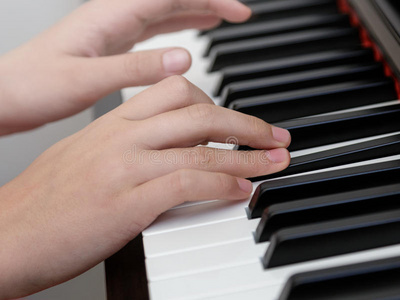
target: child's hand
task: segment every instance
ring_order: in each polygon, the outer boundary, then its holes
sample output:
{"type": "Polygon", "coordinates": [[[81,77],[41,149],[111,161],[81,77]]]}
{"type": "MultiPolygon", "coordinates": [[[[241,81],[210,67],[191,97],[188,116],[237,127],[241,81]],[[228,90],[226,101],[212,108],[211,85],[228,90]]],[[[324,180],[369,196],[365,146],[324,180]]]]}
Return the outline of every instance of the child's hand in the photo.
{"type": "Polygon", "coordinates": [[[259,119],[213,105],[210,99],[200,90],[181,77],[173,76],[142,92],[129,101],[95,121],[84,129],[54,145],[33,162],[31,166],[18,177],[0,189],[0,271],[0,299],[17,297],[32,293],[70,279],[97,264],[118,250],[145,228],[162,212],[185,201],[216,199],[239,200],[249,198],[253,184],[242,178],[262,175],[283,170],[289,163],[289,153],[285,148],[290,144],[290,135],[286,130],[274,127],[259,119]],[[233,137],[240,143],[264,150],[239,152],[195,146],[210,141],[223,142],[233,137]]]}
{"type": "Polygon", "coordinates": [[[105,95],[122,88],[130,86],[153,84],[170,75],[182,74],[190,67],[191,61],[189,53],[183,49],[165,49],[125,54],[137,42],[157,34],[189,28],[207,28],[217,25],[221,18],[234,22],[245,21],[252,14],[247,7],[234,0],[92,0],[82,6],[59,23],[28,43],[7,54],[0,59],[0,135],[33,128],[74,114],[90,106],[105,95]]]}

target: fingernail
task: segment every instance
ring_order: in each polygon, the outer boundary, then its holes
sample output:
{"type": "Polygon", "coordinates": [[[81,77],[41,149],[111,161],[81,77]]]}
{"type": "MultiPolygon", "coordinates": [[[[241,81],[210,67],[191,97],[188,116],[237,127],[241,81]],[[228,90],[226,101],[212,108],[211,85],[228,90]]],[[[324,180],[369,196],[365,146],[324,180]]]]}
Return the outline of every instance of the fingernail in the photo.
{"type": "Polygon", "coordinates": [[[290,142],[291,138],[289,131],[285,129],[278,127],[272,127],[273,138],[277,141],[286,145],[290,142]]]}
{"type": "Polygon", "coordinates": [[[270,161],[274,163],[280,163],[285,162],[288,158],[288,152],[286,149],[282,148],[276,148],[278,149],[267,150],[267,155],[270,161]]]}
{"type": "Polygon", "coordinates": [[[184,71],[189,67],[190,61],[190,56],[187,51],[186,51],[182,49],[174,49],[164,53],[162,59],[165,72],[169,74],[175,74],[184,71]]]}
{"type": "Polygon", "coordinates": [[[253,189],[253,187],[252,183],[248,180],[241,178],[237,178],[237,181],[240,189],[246,193],[251,193],[253,189]]]}

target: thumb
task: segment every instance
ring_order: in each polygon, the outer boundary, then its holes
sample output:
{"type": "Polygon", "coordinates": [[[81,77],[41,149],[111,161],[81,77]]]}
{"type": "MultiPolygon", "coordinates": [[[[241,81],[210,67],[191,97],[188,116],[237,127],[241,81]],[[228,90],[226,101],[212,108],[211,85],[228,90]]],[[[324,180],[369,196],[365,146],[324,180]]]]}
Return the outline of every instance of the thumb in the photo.
{"type": "Polygon", "coordinates": [[[90,74],[85,80],[84,85],[91,90],[96,87],[98,93],[102,96],[125,87],[147,85],[153,84],[169,76],[174,75],[182,74],[188,70],[191,64],[191,57],[188,51],[182,48],[168,48],[135,52],[118,55],[86,59],[87,67],[90,71],[86,74],[90,74]]]}

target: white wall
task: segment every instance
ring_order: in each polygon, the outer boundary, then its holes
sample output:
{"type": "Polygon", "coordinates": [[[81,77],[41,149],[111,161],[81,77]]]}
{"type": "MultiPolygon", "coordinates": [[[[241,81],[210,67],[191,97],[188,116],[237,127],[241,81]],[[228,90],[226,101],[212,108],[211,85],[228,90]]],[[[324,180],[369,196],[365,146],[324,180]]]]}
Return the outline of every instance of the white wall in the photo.
{"type": "MultiPolygon", "coordinates": [[[[28,40],[51,25],[78,6],[84,0],[0,0],[0,55],[12,49],[28,40]]],[[[23,170],[42,152],[47,148],[61,139],[79,130],[88,124],[92,119],[92,110],[87,110],[71,118],[50,124],[35,130],[6,137],[0,137],[0,186],[17,176],[23,170]]],[[[53,299],[62,300],[66,299],[83,300],[93,299],[100,300],[105,299],[104,268],[102,263],[100,265],[77,278],[66,283],[29,297],[30,300],[48,300],[53,299]]]]}

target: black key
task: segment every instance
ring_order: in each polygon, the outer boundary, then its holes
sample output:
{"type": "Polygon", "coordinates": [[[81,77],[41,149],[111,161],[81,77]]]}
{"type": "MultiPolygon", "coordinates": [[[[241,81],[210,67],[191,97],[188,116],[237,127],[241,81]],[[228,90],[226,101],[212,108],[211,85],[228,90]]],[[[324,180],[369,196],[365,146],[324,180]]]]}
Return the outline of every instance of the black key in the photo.
{"type": "Polygon", "coordinates": [[[247,212],[250,218],[257,218],[261,216],[265,208],[273,204],[281,203],[319,196],[326,195],[377,186],[385,184],[390,184],[399,183],[400,179],[400,160],[391,161],[337,170],[280,179],[264,182],[257,187],[249,204],[247,212]]]}
{"type": "MultiPolygon", "coordinates": [[[[245,22],[250,23],[255,23],[267,20],[272,20],[286,18],[303,14],[308,14],[317,13],[321,14],[332,13],[338,13],[338,9],[335,0],[304,0],[300,1],[296,0],[280,0],[278,1],[260,1],[246,4],[252,9],[252,15],[250,19],[245,22]]],[[[222,22],[218,28],[233,27],[240,26],[240,24],[226,22],[222,22]]],[[[201,34],[207,34],[213,31],[213,29],[210,30],[202,31],[201,34]]]]}
{"type": "Polygon", "coordinates": [[[342,27],[349,26],[348,16],[340,14],[317,14],[313,15],[304,15],[291,18],[280,19],[273,21],[268,20],[268,21],[252,24],[245,23],[239,26],[216,29],[208,34],[208,39],[209,41],[204,55],[207,56],[213,47],[220,44],[230,42],[264,36],[268,36],[296,31],[322,27],[327,26],[338,26],[342,27]]]}
{"type": "Polygon", "coordinates": [[[265,96],[258,96],[235,100],[231,103],[230,108],[246,114],[252,115],[262,119],[270,123],[274,123],[286,120],[351,108],[398,99],[392,79],[386,79],[381,81],[370,81],[368,80],[354,81],[311,88],[297,90],[265,96]]]}
{"type": "Polygon", "coordinates": [[[265,268],[272,268],[285,265],[328,257],[392,245],[400,243],[400,210],[392,210],[394,211],[373,214],[357,217],[348,218],[309,225],[294,227],[277,231],[271,238],[270,244],[262,260],[263,264],[265,268]]]}
{"type": "Polygon", "coordinates": [[[216,71],[229,66],[270,59],[278,59],[295,55],[299,55],[349,47],[356,47],[360,45],[357,28],[322,28],[317,29],[301,31],[267,37],[257,38],[223,44],[214,47],[210,54],[210,63],[209,71],[216,71]]]}
{"type": "Polygon", "coordinates": [[[299,300],[301,299],[314,300],[391,300],[400,299],[400,257],[389,258],[332,268],[301,273],[291,276],[286,283],[278,300],[299,300]]]}
{"type": "Polygon", "coordinates": [[[259,78],[262,77],[273,76],[327,67],[348,63],[361,63],[374,62],[373,53],[371,49],[355,48],[357,49],[342,49],[302,55],[273,60],[261,61],[256,63],[252,63],[226,68],[222,70],[222,76],[221,76],[214,92],[214,96],[219,96],[223,89],[226,85],[233,82],[259,78]]]}
{"type": "Polygon", "coordinates": [[[245,4],[253,2],[269,1],[276,1],[274,0],[240,0],[241,3],[245,3],[245,4]]]}
{"type": "MultiPolygon", "coordinates": [[[[257,181],[296,174],[327,168],[364,161],[400,154],[400,134],[396,135],[350,145],[317,152],[292,158],[289,167],[280,172],[268,175],[251,178],[252,181],[257,181]]],[[[368,129],[361,127],[359,131],[368,131],[368,129]]],[[[367,125],[374,126],[374,125],[367,122],[367,125]]],[[[394,123],[397,125],[398,121],[394,123]]]]}
{"type": "Polygon", "coordinates": [[[397,184],[381,186],[373,188],[369,188],[347,192],[328,195],[284,203],[272,205],[266,208],[263,213],[262,218],[256,229],[255,238],[257,242],[268,241],[274,233],[281,229],[327,221],[393,210],[400,209],[400,183],[397,184]]]}
{"type": "MultiPolygon", "coordinates": [[[[259,22],[265,20],[272,20],[281,19],[294,16],[298,16],[302,14],[307,14],[316,13],[320,14],[327,13],[337,13],[338,11],[337,5],[335,0],[304,0],[300,1],[296,0],[282,0],[278,1],[261,1],[258,3],[249,3],[249,7],[251,8],[252,12],[252,17],[247,21],[248,23],[259,22]]],[[[234,26],[239,24],[228,23],[227,26],[234,26]]]]}
{"type": "Polygon", "coordinates": [[[272,1],[276,1],[274,0],[240,0],[240,2],[245,4],[257,2],[272,1]]]}
{"type": "Polygon", "coordinates": [[[292,139],[291,144],[288,149],[293,151],[315,147],[323,145],[330,144],[393,132],[400,130],[400,105],[395,104],[393,105],[377,108],[360,110],[356,111],[322,116],[318,116],[277,123],[273,124],[279,127],[282,127],[290,131],[292,139]]]}
{"type": "Polygon", "coordinates": [[[360,80],[367,79],[376,81],[385,79],[385,77],[381,63],[376,63],[353,64],[349,64],[319,69],[308,70],[306,71],[282,75],[261,78],[237,82],[227,85],[223,91],[221,98],[226,108],[230,103],[238,99],[284,92],[292,90],[301,89],[323,85],[332,84],[354,80],[360,80]]]}

